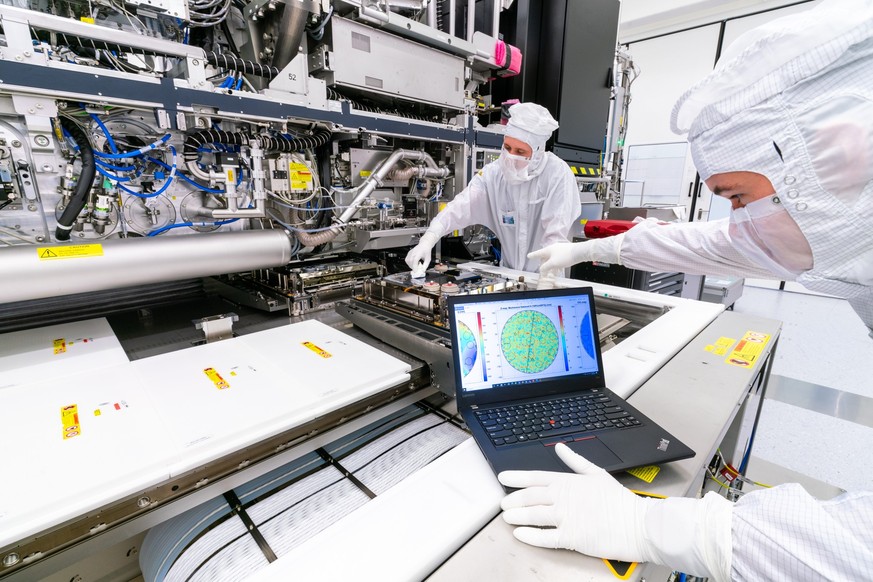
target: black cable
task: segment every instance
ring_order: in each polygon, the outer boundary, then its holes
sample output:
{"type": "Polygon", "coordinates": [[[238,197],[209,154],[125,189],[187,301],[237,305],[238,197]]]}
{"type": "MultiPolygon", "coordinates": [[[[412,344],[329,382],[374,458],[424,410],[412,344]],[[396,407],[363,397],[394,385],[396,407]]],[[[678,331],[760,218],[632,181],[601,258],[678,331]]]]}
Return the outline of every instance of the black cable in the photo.
{"type": "Polygon", "coordinates": [[[69,202],[57,222],[55,236],[58,241],[69,241],[72,225],[84,207],[93,184],[96,173],[96,165],[92,147],[84,131],[72,121],[64,117],[60,117],[61,126],[70,134],[79,148],[79,154],[81,158],[82,170],[78,178],[75,190],[69,202]]]}
{"type": "Polygon", "coordinates": [[[205,52],[207,63],[213,66],[244,73],[268,79],[272,79],[279,75],[280,69],[276,67],[270,67],[236,57],[235,55],[226,53],[205,52]]]}
{"type": "MultiPolygon", "coordinates": [[[[183,157],[186,162],[197,160],[199,155],[198,149],[208,144],[216,143],[226,145],[246,145],[250,139],[247,135],[240,132],[229,132],[213,129],[209,129],[189,135],[184,142],[183,157]]],[[[314,135],[292,138],[281,136],[256,136],[260,145],[266,152],[294,152],[318,147],[328,142],[332,134],[329,130],[319,129],[314,135]]]]}

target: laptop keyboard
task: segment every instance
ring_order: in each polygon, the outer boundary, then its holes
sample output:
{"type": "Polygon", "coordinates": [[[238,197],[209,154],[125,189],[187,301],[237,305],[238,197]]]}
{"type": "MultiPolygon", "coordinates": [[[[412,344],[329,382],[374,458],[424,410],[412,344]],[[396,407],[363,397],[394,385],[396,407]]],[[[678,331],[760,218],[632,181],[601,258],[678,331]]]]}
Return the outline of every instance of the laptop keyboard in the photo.
{"type": "Polygon", "coordinates": [[[496,447],[520,442],[533,441],[608,429],[621,429],[640,426],[641,422],[606,395],[599,392],[580,396],[474,411],[480,422],[496,447]]]}

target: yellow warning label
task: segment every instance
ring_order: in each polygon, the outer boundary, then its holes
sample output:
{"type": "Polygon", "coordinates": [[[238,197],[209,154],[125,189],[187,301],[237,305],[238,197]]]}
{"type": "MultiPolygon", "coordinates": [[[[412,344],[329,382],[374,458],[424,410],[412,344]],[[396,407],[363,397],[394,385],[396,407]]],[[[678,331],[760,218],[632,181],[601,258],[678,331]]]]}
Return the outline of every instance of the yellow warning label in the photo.
{"type": "Polygon", "coordinates": [[[305,164],[297,162],[291,162],[289,165],[290,189],[295,190],[311,190],[313,187],[313,176],[311,171],[305,164]]]}
{"type": "Polygon", "coordinates": [[[220,390],[230,388],[230,384],[222,378],[220,374],[213,368],[210,367],[203,370],[211,382],[220,390]]]}
{"type": "Polygon", "coordinates": [[[72,438],[81,434],[81,428],[79,423],[78,410],[78,405],[72,404],[61,408],[61,418],[63,430],[63,439],[66,440],[72,438]]]}
{"type": "Polygon", "coordinates": [[[227,169],[226,172],[226,178],[228,183],[235,183],[236,179],[235,178],[235,173],[233,169],[227,169]]]}
{"type": "Polygon", "coordinates": [[[308,341],[302,342],[302,344],[323,358],[329,358],[333,356],[330,353],[320,348],[314,344],[308,341]]]}
{"type": "Polygon", "coordinates": [[[86,23],[92,24],[96,23],[94,18],[82,16],[81,18],[80,16],[80,21],[86,23]]]}
{"type": "Polygon", "coordinates": [[[577,167],[573,166],[571,166],[571,171],[572,169],[573,174],[578,175],[579,172],[577,167]]]}
{"type": "Polygon", "coordinates": [[[47,260],[77,258],[96,256],[103,256],[103,251],[102,244],[84,244],[80,245],[69,245],[50,247],[38,247],[37,252],[40,260],[47,260]]]}
{"type": "Polygon", "coordinates": [[[652,466],[647,466],[639,467],[626,471],[630,474],[648,483],[651,483],[660,471],[660,466],[650,465],[652,466]]]}
{"type": "Polygon", "coordinates": [[[772,337],[768,334],[751,331],[747,331],[733,349],[725,360],[726,363],[736,366],[750,368],[756,363],[764,349],[772,337]]]}
{"type": "Polygon", "coordinates": [[[367,170],[362,170],[359,172],[359,176],[363,178],[369,177],[372,173],[371,171],[367,170]]]}
{"type": "Polygon", "coordinates": [[[66,342],[64,338],[61,338],[53,340],[53,351],[54,355],[60,354],[66,352],[66,342]]]}
{"type": "Polygon", "coordinates": [[[724,355],[736,341],[734,338],[722,337],[712,344],[708,345],[705,348],[706,351],[713,353],[720,356],[724,355]]]}

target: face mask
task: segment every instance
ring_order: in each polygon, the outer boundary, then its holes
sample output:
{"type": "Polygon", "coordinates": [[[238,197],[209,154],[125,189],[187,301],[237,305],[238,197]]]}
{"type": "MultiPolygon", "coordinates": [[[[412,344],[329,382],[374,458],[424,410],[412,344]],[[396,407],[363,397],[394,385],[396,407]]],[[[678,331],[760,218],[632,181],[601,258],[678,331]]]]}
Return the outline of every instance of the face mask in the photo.
{"type": "Polygon", "coordinates": [[[763,267],[769,269],[776,275],[792,279],[813,267],[813,256],[809,244],[798,226],[775,195],[760,199],[732,211],[730,217],[729,233],[733,244],[744,254],[763,267]]]}
{"type": "Polygon", "coordinates": [[[510,154],[505,150],[502,150],[499,160],[500,166],[506,179],[511,183],[518,183],[528,181],[534,177],[529,174],[530,161],[527,157],[510,154]]]}

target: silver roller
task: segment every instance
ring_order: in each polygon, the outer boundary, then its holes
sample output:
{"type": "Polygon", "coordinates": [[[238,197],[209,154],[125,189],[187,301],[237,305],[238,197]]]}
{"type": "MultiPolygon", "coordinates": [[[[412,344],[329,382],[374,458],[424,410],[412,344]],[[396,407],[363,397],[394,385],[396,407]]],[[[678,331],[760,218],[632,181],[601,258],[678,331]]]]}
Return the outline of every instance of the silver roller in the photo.
{"type": "Polygon", "coordinates": [[[117,239],[70,245],[31,245],[0,248],[0,267],[3,273],[3,282],[0,286],[0,303],[35,299],[222,274],[280,266],[291,261],[291,241],[283,231],[266,230],[211,234],[196,236],[173,236],[154,238],[117,239]]]}

